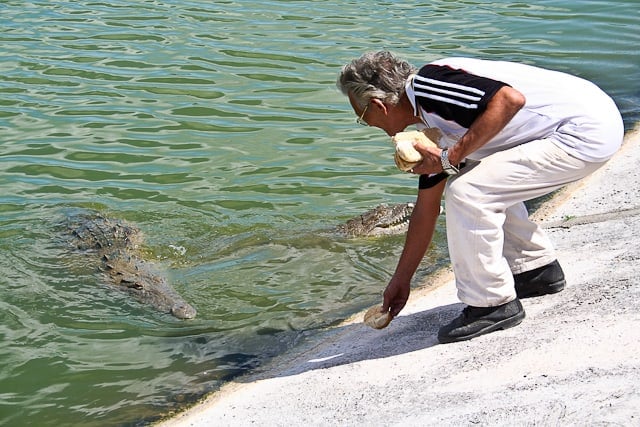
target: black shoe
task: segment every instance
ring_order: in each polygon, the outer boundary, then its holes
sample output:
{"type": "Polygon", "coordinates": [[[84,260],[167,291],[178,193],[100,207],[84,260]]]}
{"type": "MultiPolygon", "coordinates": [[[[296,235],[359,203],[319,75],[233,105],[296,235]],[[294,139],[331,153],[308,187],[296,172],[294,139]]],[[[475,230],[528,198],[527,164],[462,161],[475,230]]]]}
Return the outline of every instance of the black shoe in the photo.
{"type": "Polygon", "coordinates": [[[514,275],[515,289],[518,298],[524,298],[556,293],[563,290],[566,283],[563,271],[557,260],[549,264],[539,268],[518,274],[514,275]]]}
{"type": "Polygon", "coordinates": [[[448,343],[468,340],[490,332],[515,326],[521,323],[525,316],[525,312],[520,300],[516,299],[508,303],[494,307],[478,307],[468,306],[463,310],[462,314],[451,322],[451,323],[440,328],[438,335],[438,339],[440,343],[448,343]]]}

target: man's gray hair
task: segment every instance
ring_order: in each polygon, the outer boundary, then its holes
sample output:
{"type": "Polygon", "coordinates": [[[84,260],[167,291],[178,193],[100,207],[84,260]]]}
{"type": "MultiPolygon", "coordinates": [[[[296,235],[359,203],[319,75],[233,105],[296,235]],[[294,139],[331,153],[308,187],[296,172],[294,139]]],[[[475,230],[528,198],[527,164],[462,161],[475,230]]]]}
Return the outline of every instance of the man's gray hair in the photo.
{"type": "Polygon", "coordinates": [[[336,83],[339,90],[347,96],[351,93],[358,106],[364,108],[372,98],[380,99],[393,105],[397,104],[405,90],[405,84],[408,77],[417,71],[415,67],[387,51],[367,52],[343,67],[336,83]]]}

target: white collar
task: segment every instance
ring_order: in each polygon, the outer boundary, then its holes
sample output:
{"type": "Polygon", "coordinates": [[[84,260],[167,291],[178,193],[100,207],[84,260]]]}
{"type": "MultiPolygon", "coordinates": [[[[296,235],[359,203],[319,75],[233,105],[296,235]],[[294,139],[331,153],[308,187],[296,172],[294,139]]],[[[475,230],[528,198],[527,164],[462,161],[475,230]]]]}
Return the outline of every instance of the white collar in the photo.
{"type": "Polygon", "coordinates": [[[413,107],[415,117],[416,116],[418,116],[418,110],[416,105],[414,88],[413,87],[414,79],[416,75],[417,74],[411,74],[407,79],[405,83],[405,91],[409,100],[413,107]]]}
{"type": "Polygon", "coordinates": [[[416,124],[416,128],[420,130],[421,129],[430,127],[418,106],[416,102],[416,98],[414,88],[414,79],[417,74],[411,74],[407,79],[405,85],[405,92],[413,108],[414,116],[417,116],[421,118],[422,123],[416,124]]]}

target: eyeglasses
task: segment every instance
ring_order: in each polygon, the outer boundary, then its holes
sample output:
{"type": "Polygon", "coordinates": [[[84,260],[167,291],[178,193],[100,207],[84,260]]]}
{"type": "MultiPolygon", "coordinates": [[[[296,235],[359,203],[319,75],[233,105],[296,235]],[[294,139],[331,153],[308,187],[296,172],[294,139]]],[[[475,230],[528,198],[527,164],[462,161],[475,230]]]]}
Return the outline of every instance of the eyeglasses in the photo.
{"type": "Polygon", "coordinates": [[[362,112],[362,113],[356,120],[356,121],[359,125],[368,126],[370,125],[364,120],[364,115],[366,114],[369,104],[368,102],[367,104],[362,112]]]}

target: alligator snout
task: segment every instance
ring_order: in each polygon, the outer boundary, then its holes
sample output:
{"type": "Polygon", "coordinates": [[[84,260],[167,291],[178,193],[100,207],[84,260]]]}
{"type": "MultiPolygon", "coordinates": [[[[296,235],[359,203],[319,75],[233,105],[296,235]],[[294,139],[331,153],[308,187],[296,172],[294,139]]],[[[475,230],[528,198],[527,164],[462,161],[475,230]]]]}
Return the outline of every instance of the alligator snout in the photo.
{"type": "Polygon", "coordinates": [[[182,319],[191,319],[195,318],[197,313],[196,309],[187,303],[183,303],[181,304],[175,304],[171,309],[171,314],[177,318],[182,319]]]}

